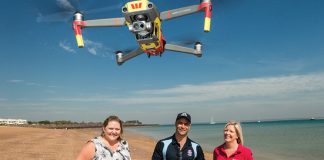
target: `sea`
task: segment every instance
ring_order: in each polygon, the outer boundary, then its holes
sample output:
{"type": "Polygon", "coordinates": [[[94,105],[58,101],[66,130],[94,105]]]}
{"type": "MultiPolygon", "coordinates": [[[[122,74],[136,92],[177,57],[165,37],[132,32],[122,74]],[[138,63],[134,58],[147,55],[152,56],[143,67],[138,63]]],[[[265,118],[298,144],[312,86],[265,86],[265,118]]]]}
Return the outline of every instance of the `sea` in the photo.
{"type": "MultiPolygon", "coordinates": [[[[243,129],[244,141],[244,146],[248,147],[252,150],[254,158],[257,160],[324,160],[324,120],[317,120],[311,119],[309,120],[291,120],[269,121],[245,122],[241,123],[243,129]]],[[[204,151],[212,152],[214,148],[223,143],[223,131],[225,123],[218,123],[214,124],[192,124],[191,131],[190,129],[189,137],[201,145],[204,151]]],[[[150,126],[134,128],[127,128],[127,130],[138,133],[151,137],[157,140],[167,137],[173,134],[175,130],[175,125],[160,125],[158,126],[150,126]]]]}

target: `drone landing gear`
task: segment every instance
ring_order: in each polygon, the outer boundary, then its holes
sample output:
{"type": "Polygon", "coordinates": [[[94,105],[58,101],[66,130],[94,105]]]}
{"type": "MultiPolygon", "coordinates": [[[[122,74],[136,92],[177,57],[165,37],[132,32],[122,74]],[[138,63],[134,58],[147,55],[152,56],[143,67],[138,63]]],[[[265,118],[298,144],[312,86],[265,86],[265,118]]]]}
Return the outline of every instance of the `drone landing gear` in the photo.
{"type": "Polygon", "coordinates": [[[179,52],[190,54],[192,54],[198,57],[201,57],[202,55],[202,44],[200,42],[196,42],[194,48],[195,49],[191,48],[185,47],[177,45],[171,44],[165,44],[165,50],[169,50],[179,52]]]}

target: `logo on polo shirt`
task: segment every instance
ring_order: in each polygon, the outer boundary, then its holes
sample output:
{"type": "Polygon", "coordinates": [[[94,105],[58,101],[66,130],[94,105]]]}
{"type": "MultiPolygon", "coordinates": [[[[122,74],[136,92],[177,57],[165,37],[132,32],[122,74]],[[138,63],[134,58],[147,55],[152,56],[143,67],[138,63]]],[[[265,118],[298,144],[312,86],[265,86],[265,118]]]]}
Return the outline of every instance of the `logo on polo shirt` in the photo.
{"type": "Polygon", "coordinates": [[[187,154],[190,158],[192,155],[192,150],[188,150],[187,154]]]}

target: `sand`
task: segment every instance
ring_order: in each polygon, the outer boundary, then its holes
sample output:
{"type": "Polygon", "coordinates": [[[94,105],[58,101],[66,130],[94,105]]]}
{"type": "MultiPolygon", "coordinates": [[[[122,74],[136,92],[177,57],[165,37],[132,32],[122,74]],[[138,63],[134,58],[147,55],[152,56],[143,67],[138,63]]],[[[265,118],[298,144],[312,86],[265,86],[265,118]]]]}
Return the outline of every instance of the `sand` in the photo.
{"type": "MultiPolygon", "coordinates": [[[[67,130],[63,129],[48,129],[36,128],[16,127],[12,127],[0,126],[0,155],[2,160],[14,160],[18,159],[31,160],[71,160],[75,159],[85,142],[90,139],[101,134],[99,129],[71,129],[67,130]]],[[[149,137],[135,133],[129,132],[124,133],[124,137],[128,142],[130,146],[132,159],[135,160],[150,160],[155,146],[156,142],[155,140],[149,137]]],[[[210,153],[205,153],[206,160],[212,160],[212,154],[210,153]]]]}

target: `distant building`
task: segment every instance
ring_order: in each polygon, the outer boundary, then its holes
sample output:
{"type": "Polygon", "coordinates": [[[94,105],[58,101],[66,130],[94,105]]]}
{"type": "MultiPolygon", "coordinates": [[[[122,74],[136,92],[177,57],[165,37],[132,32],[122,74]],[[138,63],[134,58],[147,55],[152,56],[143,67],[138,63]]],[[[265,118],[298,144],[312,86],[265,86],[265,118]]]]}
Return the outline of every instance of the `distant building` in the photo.
{"type": "Polygon", "coordinates": [[[0,119],[0,125],[18,125],[27,124],[27,120],[21,119],[0,119]]]}
{"type": "Polygon", "coordinates": [[[124,125],[143,125],[141,124],[143,123],[138,120],[129,120],[131,121],[127,121],[122,124],[124,125]]]}

